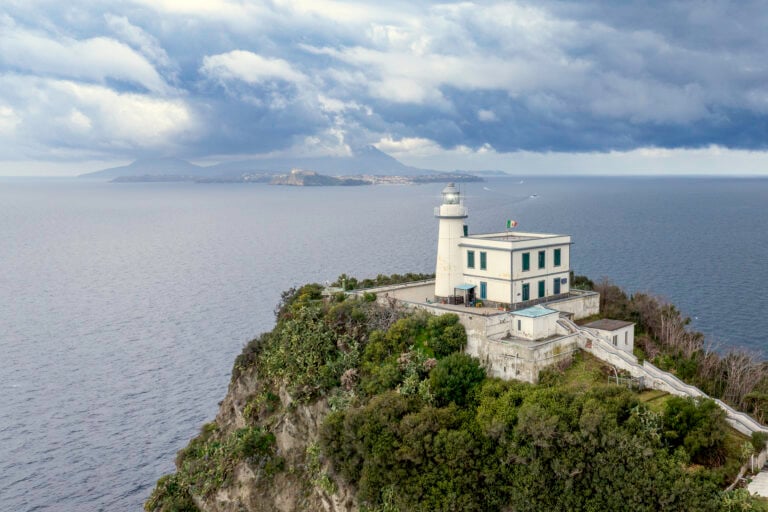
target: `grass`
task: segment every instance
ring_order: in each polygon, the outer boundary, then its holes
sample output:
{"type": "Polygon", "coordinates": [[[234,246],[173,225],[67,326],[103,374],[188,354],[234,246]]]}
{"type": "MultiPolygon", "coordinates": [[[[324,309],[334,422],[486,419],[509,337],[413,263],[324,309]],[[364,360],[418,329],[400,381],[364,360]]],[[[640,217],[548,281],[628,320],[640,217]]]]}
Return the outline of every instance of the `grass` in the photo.
{"type": "Polygon", "coordinates": [[[658,390],[646,390],[639,393],[638,396],[641,402],[645,403],[653,412],[659,413],[663,411],[667,401],[672,396],[665,392],[658,390]]]}
{"type": "Polygon", "coordinates": [[[561,379],[559,379],[559,384],[572,389],[583,389],[591,387],[596,384],[605,384],[606,380],[605,375],[605,364],[590,354],[582,351],[574,354],[572,364],[564,370],[561,379]]]}

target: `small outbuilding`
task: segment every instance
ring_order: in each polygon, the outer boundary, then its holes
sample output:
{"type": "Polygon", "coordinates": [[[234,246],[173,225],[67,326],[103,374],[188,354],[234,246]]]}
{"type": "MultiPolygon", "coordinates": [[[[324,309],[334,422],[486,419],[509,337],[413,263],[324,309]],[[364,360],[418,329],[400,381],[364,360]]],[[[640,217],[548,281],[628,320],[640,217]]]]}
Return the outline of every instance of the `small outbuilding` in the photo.
{"type": "Polygon", "coordinates": [[[542,340],[557,334],[557,321],[559,318],[559,312],[539,305],[516,311],[511,314],[511,326],[510,333],[518,337],[533,340],[542,340]]]}
{"type": "Polygon", "coordinates": [[[631,322],[611,319],[600,319],[583,326],[597,331],[599,337],[617,348],[632,354],[634,345],[634,330],[635,324],[631,322]]]}

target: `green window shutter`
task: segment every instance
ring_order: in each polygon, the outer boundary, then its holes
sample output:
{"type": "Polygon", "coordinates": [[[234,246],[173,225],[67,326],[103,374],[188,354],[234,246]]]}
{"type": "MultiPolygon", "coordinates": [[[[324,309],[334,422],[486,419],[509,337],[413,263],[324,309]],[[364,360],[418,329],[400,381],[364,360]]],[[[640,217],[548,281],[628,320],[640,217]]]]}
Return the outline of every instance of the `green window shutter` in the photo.
{"type": "Polygon", "coordinates": [[[562,249],[558,248],[554,250],[554,266],[560,266],[561,264],[561,250],[562,249]]]}
{"type": "Polygon", "coordinates": [[[545,268],[546,264],[546,252],[544,251],[539,251],[538,254],[538,268],[541,269],[545,268]]]}
{"type": "Polygon", "coordinates": [[[522,256],[522,271],[526,271],[530,270],[530,253],[523,253],[522,256]]]}
{"type": "Polygon", "coordinates": [[[522,300],[527,302],[530,298],[530,289],[529,284],[523,284],[522,289],[522,300]]]}
{"type": "Polygon", "coordinates": [[[546,281],[542,280],[538,282],[538,297],[541,298],[545,296],[545,282],[546,281]]]}
{"type": "Polygon", "coordinates": [[[480,269],[482,270],[486,270],[487,266],[487,253],[485,252],[480,252],[480,269]]]}
{"type": "Polygon", "coordinates": [[[473,251],[468,251],[467,254],[467,267],[470,268],[474,268],[475,266],[475,260],[474,255],[475,257],[475,252],[473,251]]]}
{"type": "Polygon", "coordinates": [[[480,298],[484,300],[487,298],[487,283],[481,281],[480,284],[480,298]]]}
{"type": "Polygon", "coordinates": [[[464,237],[468,236],[468,225],[464,224],[463,227],[463,235],[464,237]]]}

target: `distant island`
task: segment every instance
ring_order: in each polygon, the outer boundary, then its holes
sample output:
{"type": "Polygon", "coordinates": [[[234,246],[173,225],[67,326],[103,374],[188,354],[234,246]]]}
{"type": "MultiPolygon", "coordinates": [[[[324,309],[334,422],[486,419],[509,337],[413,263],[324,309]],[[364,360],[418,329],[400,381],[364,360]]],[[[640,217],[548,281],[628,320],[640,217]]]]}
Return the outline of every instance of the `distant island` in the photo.
{"type": "Polygon", "coordinates": [[[450,173],[437,173],[411,176],[389,175],[375,175],[331,176],[308,170],[298,169],[292,169],[288,174],[253,173],[246,173],[218,178],[214,177],[202,177],[191,175],[167,174],[152,175],[148,174],[133,176],[120,176],[110,181],[120,183],[194,182],[199,183],[268,183],[272,185],[297,186],[356,186],[390,184],[414,184],[456,182],[483,182],[483,178],[471,174],[458,172],[450,173]]]}
{"type": "Polygon", "coordinates": [[[445,172],[408,166],[372,146],[364,146],[345,156],[299,157],[266,157],[223,162],[207,166],[198,165],[179,158],[143,158],[126,165],[79,175],[83,179],[108,179],[117,183],[151,183],[174,182],[217,183],[269,183],[277,185],[302,186],[349,186],[391,184],[418,184],[423,183],[484,181],[479,175],[490,176],[507,175],[500,171],[485,171],[470,172],[459,170],[445,172]]]}

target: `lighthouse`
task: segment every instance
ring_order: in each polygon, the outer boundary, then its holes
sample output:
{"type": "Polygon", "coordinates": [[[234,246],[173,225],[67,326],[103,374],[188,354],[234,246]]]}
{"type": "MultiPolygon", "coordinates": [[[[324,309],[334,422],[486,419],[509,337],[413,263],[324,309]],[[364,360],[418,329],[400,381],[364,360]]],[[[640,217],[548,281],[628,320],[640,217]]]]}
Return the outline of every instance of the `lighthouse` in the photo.
{"type": "Polygon", "coordinates": [[[449,183],[442,191],[442,204],[435,209],[435,217],[439,219],[438,244],[435,278],[435,300],[445,300],[451,303],[454,295],[454,288],[463,282],[463,268],[459,243],[462,237],[466,236],[465,221],[468,215],[459,191],[453,183],[449,183]]]}

